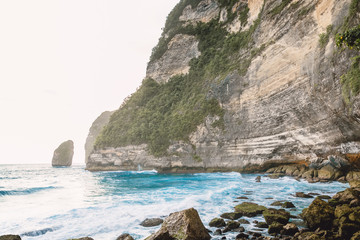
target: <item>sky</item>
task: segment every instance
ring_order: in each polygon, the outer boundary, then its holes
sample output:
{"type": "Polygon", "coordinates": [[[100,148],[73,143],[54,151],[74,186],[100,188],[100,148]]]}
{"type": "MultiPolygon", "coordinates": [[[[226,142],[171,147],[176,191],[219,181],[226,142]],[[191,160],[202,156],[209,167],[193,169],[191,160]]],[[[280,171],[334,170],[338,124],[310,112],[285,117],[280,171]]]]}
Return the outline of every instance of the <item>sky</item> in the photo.
{"type": "Polygon", "coordinates": [[[91,124],[103,111],[118,109],[124,99],[139,87],[146,72],[146,67],[152,48],[156,45],[168,14],[179,0],[140,0],[134,1],[110,0],[1,0],[0,6],[0,164],[29,164],[38,163],[51,164],[54,150],[63,142],[70,139],[75,142],[73,164],[84,164],[84,144],[91,124]]]}

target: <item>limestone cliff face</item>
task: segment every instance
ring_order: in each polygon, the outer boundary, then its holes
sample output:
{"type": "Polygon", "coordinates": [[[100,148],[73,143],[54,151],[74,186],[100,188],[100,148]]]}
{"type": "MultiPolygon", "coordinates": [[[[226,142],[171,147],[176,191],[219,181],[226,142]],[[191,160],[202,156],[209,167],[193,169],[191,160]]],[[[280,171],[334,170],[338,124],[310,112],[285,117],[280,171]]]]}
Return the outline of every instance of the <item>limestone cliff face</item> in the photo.
{"type": "MultiPolygon", "coordinates": [[[[219,21],[226,21],[230,14],[239,14],[230,22],[225,27],[230,34],[250,29],[259,17],[259,23],[253,35],[253,44],[251,49],[240,49],[240,55],[249,56],[249,64],[245,74],[235,70],[213,81],[208,96],[217,98],[225,112],[224,119],[224,129],[214,126],[219,116],[208,116],[189,137],[189,142],[174,141],[169,148],[167,156],[155,157],[148,153],[146,144],[114,148],[97,149],[90,157],[86,167],[93,170],[116,169],[135,169],[139,166],[146,169],[156,168],[166,170],[182,169],[191,170],[241,170],[250,165],[274,161],[311,160],[334,152],[349,153],[358,153],[360,136],[360,97],[354,97],[350,104],[345,104],[340,78],[350,66],[349,58],[355,54],[351,51],[339,51],[334,44],[334,37],[330,34],[324,46],[320,46],[319,35],[326,33],[330,26],[335,29],[342,25],[348,13],[351,0],[338,1],[332,0],[296,0],[282,7],[284,1],[276,0],[267,1],[261,0],[248,0],[247,22],[242,22],[238,16],[242,10],[241,0],[229,12],[214,0],[204,0],[194,10],[190,5],[185,7],[180,18],[185,25],[200,21],[207,22],[217,17],[219,21]]],[[[173,36],[166,52],[160,59],[149,64],[146,75],[161,83],[167,82],[173,75],[188,73],[190,60],[202,54],[197,48],[198,43],[195,37],[182,34],[173,36]]],[[[239,60],[238,65],[244,64],[239,60]]]]}
{"type": "Polygon", "coordinates": [[[105,111],[95,120],[89,130],[89,133],[86,140],[85,147],[85,163],[89,162],[88,161],[88,158],[93,150],[94,144],[98,135],[99,135],[104,126],[107,125],[113,112],[109,111],[105,111]]]}

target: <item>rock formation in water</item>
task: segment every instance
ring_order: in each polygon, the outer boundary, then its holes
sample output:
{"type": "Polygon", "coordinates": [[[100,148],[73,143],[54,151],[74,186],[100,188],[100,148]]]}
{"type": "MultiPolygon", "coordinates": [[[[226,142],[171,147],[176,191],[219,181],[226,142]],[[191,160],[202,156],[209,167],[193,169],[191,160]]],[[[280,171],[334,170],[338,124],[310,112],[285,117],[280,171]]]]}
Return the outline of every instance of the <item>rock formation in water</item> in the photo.
{"type": "Polygon", "coordinates": [[[72,140],[68,140],[68,141],[62,143],[54,152],[52,160],[52,166],[71,166],[74,152],[74,144],[72,140]]]}
{"type": "Polygon", "coordinates": [[[353,160],[358,160],[360,151],[360,112],[359,81],[360,77],[358,51],[336,48],[335,35],[360,23],[358,1],[352,0],[337,1],[333,0],[296,0],[290,1],[272,0],[268,1],[260,0],[237,1],[211,0],[196,1],[182,0],[169,15],[159,42],[153,50],[147,69],[147,76],[138,90],[113,114],[111,119],[99,135],[87,163],[87,170],[123,169],[137,169],[139,165],[144,169],[156,169],[166,171],[188,171],[243,170],[255,165],[267,163],[302,161],[314,161],[332,154],[339,154],[353,160]]]}
{"type": "Polygon", "coordinates": [[[85,147],[85,163],[89,162],[88,161],[88,158],[93,150],[95,141],[96,141],[97,136],[101,133],[102,129],[107,125],[110,119],[110,117],[113,112],[109,111],[105,111],[95,120],[89,130],[89,133],[86,140],[85,147]]]}

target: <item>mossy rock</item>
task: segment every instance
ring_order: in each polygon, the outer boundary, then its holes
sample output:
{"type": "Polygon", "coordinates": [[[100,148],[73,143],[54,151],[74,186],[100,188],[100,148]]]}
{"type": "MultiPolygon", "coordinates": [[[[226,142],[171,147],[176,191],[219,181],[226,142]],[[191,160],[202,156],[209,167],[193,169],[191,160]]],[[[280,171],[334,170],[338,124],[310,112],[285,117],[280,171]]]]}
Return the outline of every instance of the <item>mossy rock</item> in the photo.
{"type": "Polygon", "coordinates": [[[237,221],[241,224],[249,224],[251,223],[247,220],[245,219],[241,219],[237,221]]]}
{"type": "Polygon", "coordinates": [[[334,217],[334,208],[329,205],[330,204],[318,198],[316,198],[310,205],[309,207],[303,210],[301,215],[304,221],[309,228],[313,230],[318,228],[323,229],[331,229],[334,217]]]}
{"type": "Polygon", "coordinates": [[[245,202],[240,204],[236,206],[235,207],[235,211],[240,213],[244,216],[251,217],[253,217],[257,215],[262,214],[262,212],[266,210],[266,207],[253,203],[247,202],[245,202]]]}
{"type": "Polygon", "coordinates": [[[283,206],[281,205],[285,202],[283,201],[276,201],[270,204],[272,206],[283,206]]]}
{"type": "Polygon", "coordinates": [[[241,216],[242,218],[242,214],[237,212],[230,212],[228,213],[224,213],[220,215],[220,217],[225,219],[236,220],[240,218],[241,216]]]}
{"type": "Polygon", "coordinates": [[[224,220],[225,219],[219,218],[215,218],[211,220],[209,224],[210,227],[222,227],[226,226],[226,224],[224,220]]]}
{"type": "Polygon", "coordinates": [[[280,206],[283,208],[295,208],[295,205],[291,202],[285,201],[287,202],[285,202],[280,206]]]}
{"type": "Polygon", "coordinates": [[[288,223],[290,217],[290,213],[286,212],[285,210],[281,209],[280,210],[276,209],[269,208],[263,212],[263,215],[267,224],[271,225],[272,224],[275,222],[280,223],[284,225],[288,223]]]}
{"type": "Polygon", "coordinates": [[[276,222],[273,223],[269,226],[268,231],[269,234],[276,233],[280,233],[282,230],[284,226],[283,224],[276,222]]]}
{"type": "Polygon", "coordinates": [[[359,231],[354,234],[353,235],[350,240],[359,240],[360,238],[360,231],[359,231]]]}
{"type": "Polygon", "coordinates": [[[334,213],[335,217],[339,219],[344,216],[347,217],[351,212],[352,214],[352,209],[348,206],[350,205],[345,204],[344,205],[340,205],[335,208],[335,212],[334,213]]]}
{"type": "Polygon", "coordinates": [[[240,225],[240,223],[236,221],[230,220],[232,221],[230,221],[226,223],[226,227],[231,230],[238,228],[240,225]]]}

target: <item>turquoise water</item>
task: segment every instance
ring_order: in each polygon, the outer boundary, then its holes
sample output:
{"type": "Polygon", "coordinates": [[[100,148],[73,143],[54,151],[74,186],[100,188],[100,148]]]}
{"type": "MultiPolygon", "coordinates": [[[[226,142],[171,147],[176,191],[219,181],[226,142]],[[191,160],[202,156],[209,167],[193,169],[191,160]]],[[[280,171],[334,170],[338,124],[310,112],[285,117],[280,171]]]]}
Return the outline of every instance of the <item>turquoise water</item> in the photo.
{"type": "MultiPolygon", "coordinates": [[[[261,184],[255,182],[256,175],[250,174],[228,173],[178,174],[159,174],[155,171],[121,172],[100,172],[92,173],[84,170],[82,166],[69,168],[54,168],[44,165],[0,165],[0,235],[7,234],[20,234],[23,239],[46,239],[61,240],[89,236],[97,240],[110,240],[115,239],[124,232],[128,232],[136,239],[143,239],[160,227],[144,228],[138,224],[146,218],[159,217],[165,217],[171,213],[192,207],[198,210],[201,218],[207,228],[216,230],[208,226],[209,221],[222,213],[232,211],[234,206],[244,201],[250,201],[269,207],[271,203],[277,200],[285,200],[292,201],[297,208],[292,214],[299,214],[303,208],[309,205],[313,199],[303,199],[292,196],[296,192],[310,192],[331,195],[348,187],[348,185],[336,182],[311,184],[288,177],[273,180],[263,176],[261,184]],[[249,200],[235,200],[241,196],[247,196],[249,200]]],[[[247,229],[252,229],[254,225],[242,225],[247,229]]]]}

